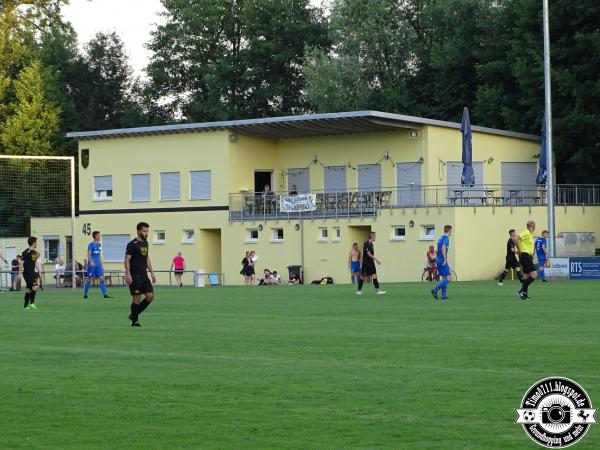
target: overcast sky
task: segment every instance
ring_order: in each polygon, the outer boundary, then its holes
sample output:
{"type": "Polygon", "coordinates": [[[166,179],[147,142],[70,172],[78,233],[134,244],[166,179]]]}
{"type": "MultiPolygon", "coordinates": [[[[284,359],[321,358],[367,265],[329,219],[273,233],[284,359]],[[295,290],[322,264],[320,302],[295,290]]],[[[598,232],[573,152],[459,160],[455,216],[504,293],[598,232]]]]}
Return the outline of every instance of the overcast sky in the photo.
{"type": "MultiPolygon", "coordinates": [[[[136,74],[141,75],[148,62],[150,52],[143,46],[149,40],[151,30],[155,28],[155,24],[163,22],[158,14],[162,8],[160,0],[70,0],[70,4],[62,9],[64,18],[71,22],[77,33],[81,44],[85,43],[99,31],[107,32],[116,31],[124,42],[129,55],[131,64],[136,74]]],[[[312,4],[319,5],[322,0],[311,0],[312,4]]]]}

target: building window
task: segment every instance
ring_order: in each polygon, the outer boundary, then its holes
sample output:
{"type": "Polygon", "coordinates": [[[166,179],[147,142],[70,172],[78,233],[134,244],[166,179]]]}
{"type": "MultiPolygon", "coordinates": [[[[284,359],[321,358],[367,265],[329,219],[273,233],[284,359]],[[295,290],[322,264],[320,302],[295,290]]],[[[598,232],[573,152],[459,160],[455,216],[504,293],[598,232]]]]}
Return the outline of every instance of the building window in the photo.
{"type": "Polygon", "coordinates": [[[186,229],[188,230],[183,230],[183,243],[194,243],[195,241],[195,231],[192,229],[186,229]]]}
{"type": "Polygon", "coordinates": [[[435,225],[423,225],[422,228],[421,240],[435,240],[435,225]]]}
{"type": "Polygon", "coordinates": [[[333,227],[333,235],[332,240],[335,241],[340,241],[341,239],[341,231],[340,227],[333,227]]]}
{"type": "Polygon", "coordinates": [[[131,236],[127,234],[112,235],[104,234],[102,236],[102,257],[104,262],[116,262],[123,263],[124,258],[127,245],[131,241],[131,236]]]}
{"type": "Polygon", "coordinates": [[[156,230],[155,232],[155,236],[154,243],[157,244],[162,244],[166,243],[166,232],[163,230],[156,230]]]}
{"type": "Polygon", "coordinates": [[[259,235],[259,230],[255,228],[250,228],[252,229],[247,229],[247,237],[246,242],[249,243],[254,243],[258,241],[259,235]]]}
{"type": "Polygon", "coordinates": [[[392,226],[392,240],[395,241],[404,241],[406,238],[406,227],[403,225],[392,226]]]}
{"type": "Polygon", "coordinates": [[[59,258],[60,241],[58,237],[44,237],[44,259],[46,263],[52,262],[56,262],[59,258]]]}
{"type": "Polygon", "coordinates": [[[320,242],[324,242],[328,241],[328,228],[326,227],[320,227],[319,230],[318,239],[320,242]]]}
{"type": "Polygon", "coordinates": [[[190,172],[190,200],[211,199],[211,170],[205,170],[203,171],[194,171],[190,172]]]}
{"type": "Polygon", "coordinates": [[[169,200],[180,200],[180,172],[168,172],[160,174],[160,185],[161,199],[162,201],[169,200]]]}
{"type": "Polygon", "coordinates": [[[131,202],[146,202],[151,200],[151,178],[150,174],[136,174],[131,176],[131,202]]]}
{"type": "Polygon", "coordinates": [[[272,230],[272,242],[279,242],[284,240],[284,232],[282,228],[275,228],[273,229],[272,230]]]}
{"type": "Polygon", "coordinates": [[[94,200],[106,201],[107,200],[112,200],[113,193],[112,180],[112,176],[94,176],[94,200]]]}

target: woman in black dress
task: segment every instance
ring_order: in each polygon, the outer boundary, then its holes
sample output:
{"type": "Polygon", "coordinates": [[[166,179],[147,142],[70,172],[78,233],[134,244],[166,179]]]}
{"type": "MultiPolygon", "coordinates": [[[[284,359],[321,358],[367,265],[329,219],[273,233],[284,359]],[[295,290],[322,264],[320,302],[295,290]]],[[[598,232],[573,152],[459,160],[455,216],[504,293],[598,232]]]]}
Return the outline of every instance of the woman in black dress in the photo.
{"type": "Polygon", "coordinates": [[[244,276],[245,280],[245,285],[247,286],[251,284],[251,280],[252,276],[251,269],[249,264],[252,262],[250,258],[250,252],[246,250],[245,256],[241,262],[241,263],[243,267],[240,273],[244,276]]]}

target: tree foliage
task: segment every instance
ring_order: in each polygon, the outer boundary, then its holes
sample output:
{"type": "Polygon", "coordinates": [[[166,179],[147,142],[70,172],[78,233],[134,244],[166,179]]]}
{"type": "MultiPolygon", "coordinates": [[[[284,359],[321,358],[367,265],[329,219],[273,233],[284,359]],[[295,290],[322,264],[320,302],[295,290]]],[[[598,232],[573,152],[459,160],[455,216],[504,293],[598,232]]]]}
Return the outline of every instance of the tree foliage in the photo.
{"type": "Polygon", "coordinates": [[[318,9],[311,7],[308,0],[199,0],[193,1],[163,0],[166,22],[155,31],[148,47],[155,53],[148,70],[155,92],[172,103],[186,119],[197,121],[269,116],[302,112],[306,106],[301,94],[304,84],[302,65],[306,45],[321,49],[326,43],[326,33],[318,9]]]}

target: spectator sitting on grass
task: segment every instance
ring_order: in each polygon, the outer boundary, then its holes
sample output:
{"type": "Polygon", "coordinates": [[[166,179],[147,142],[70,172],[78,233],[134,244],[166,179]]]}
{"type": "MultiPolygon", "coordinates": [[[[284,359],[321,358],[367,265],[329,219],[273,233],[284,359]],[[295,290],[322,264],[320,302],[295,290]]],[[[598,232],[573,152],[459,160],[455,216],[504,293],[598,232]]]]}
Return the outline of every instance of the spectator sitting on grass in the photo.
{"type": "Polygon", "coordinates": [[[278,271],[273,271],[270,277],[272,286],[273,285],[280,285],[281,283],[281,279],[277,272],[278,271]]]}
{"type": "Polygon", "coordinates": [[[298,275],[296,274],[292,274],[290,277],[288,284],[291,285],[298,285],[300,284],[300,280],[298,275]]]}
{"type": "Polygon", "coordinates": [[[270,285],[272,284],[271,275],[272,275],[269,269],[264,269],[264,276],[259,281],[259,285],[270,285]]]}

